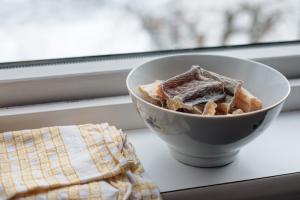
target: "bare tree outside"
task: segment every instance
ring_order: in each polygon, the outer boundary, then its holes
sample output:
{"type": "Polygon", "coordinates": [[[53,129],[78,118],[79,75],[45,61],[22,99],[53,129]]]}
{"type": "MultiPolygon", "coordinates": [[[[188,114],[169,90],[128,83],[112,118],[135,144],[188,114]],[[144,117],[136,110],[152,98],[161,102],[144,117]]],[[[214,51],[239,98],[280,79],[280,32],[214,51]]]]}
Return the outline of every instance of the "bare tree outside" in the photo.
{"type": "Polygon", "coordinates": [[[300,36],[300,0],[230,0],[226,1],[216,0],[154,0],[150,1],[144,0],[63,0],[47,0],[43,1],[35,0],[12,0],[8,1],[0,0],[1,4],[0,11],[0,40],[1,44],[0,53],[0,62],[20,60],[26,60],[78,56],[98,55],[162,50],[230,45],[299,40],[300,36]]]}
{"type": "Polygon", "coordinates": [[[284,11],[276,10],[270,13],[264,15],[263,5],[259,4],[242,3],[237,11],[227,10],[225,11],[224,16],[225,22],[226,20],[225,31],[223,32],[222,43],[224,45],[228,44],[228,40],[234,33],[242,33],[248,35],[250,43],[254,43],[261,42],[264,36],[268,34],[275,27],[281,16],[284,11]],[[240,15],[248,15],[250,22],[248,25],[242,28],[234,26],[234,21],[239,19],[240,15]]]}

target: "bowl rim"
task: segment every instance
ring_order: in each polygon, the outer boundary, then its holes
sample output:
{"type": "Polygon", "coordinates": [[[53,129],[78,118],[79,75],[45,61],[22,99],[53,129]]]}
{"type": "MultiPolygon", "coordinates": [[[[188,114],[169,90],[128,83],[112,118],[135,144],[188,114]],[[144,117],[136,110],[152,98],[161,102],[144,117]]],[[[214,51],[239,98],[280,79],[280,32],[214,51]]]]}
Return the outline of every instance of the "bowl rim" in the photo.
{"type": "Polygon", "coordinates": [[[214,119],[233,118],[237,118],[249,116],[254,115],[259,113],[263,113],[277,106],[287,99],[290,93],[291,89],[290,83],[287,79],[282,73],[271,67],[262,63],[257,62],[246,58],[242,58],[230,56],[226,56],[210,54],[203,54],[199,55],[195,54],[182,54],[178,55],[164,56],[161,57],[152,59],[137,66],[132,69],[131,70],[127,76],[126,81],[126,85],[129,92],[132,95],[137,99],[150,106],[156,109],[167,112],[184,116],[200,118],[210,118],[214,119]],[[279,75],[286,83],[288,87],[288,90],[285,96],[278,101],[271,105],[266,107],[259,110],[249,112],[235,115],[212,115],[214,116],[206,115],[200,115],[180,112],[161,107],[160,107],[149,102],[137,95],[135,93],[132,88],[129,87],[129,82],[130,78],[135,71],[139,68],[149,63],[164,59],[169,59],[181,57],[190,57],[188,56],[199,57],[215,57],[227,59],[233,59],[238,60],[244,62],[249,62],[253,64],[260,65],[260,66],[268,69],[279,75]]]}

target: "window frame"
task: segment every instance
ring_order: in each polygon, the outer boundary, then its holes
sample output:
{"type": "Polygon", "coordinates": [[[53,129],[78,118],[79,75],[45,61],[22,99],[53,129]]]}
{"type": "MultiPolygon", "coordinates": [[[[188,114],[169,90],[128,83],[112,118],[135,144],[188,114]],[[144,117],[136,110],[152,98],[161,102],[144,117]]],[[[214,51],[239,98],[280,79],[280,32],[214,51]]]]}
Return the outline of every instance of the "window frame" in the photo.
{"type": "Polygon", "coordinates": [[[300,42],[287,42],[285,43],[278,43],[250,45],[244,45],[232,47],[206,48],[167,51],[103,56],[98,56],[32,61],[8,63],[0,63],[1,74],[0,75],[0,91],[3,95],[0,99],[0,107],[16,106],[59,101],[68,101],[115,96],[124,95],[128,94],[126,87],[124,83],[127,75],[132,68],[152,59],[164,56],[183,54],[212,54],[238,57],[251,59],[268,65],[273,67],[281,72],[289,78],[300,78],[300,70],[298,66],[300,62],[300,42]]]}

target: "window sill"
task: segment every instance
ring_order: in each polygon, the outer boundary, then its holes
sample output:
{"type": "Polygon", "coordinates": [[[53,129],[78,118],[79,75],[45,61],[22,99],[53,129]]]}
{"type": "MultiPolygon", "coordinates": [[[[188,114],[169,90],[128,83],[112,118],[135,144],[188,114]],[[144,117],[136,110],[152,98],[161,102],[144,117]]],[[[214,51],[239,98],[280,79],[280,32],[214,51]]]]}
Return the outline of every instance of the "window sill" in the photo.
{"type": "MultiPolygon", "coordinates": [[[[142,129],[127,131],[129,137],[129,141],[133,144],[140,159],[146,170],[155,183],[157,183],[162,193],[168,193],[174,191],[180,191],[193,188],[201,188],[221,184],[258,179],[294,173],[298,174],[298,181],[300,178],[299,174],[300,170],[300,161],[299,157],[300,147],[299,143],[300,139],[299,131],[300,127],[299,121],[300,117],[300,111],[289,112],[281,113],[274,123],[260,136],[242,149],[236,161],[224,167],[206,169],[187,166],[178,162],[172,158],[168,151],[166,144],[162,141],[148,129],[142,129]]],[[[200,198],[201,193],[193,192],[200,198]]],[[[269,187],[271,192],[278,193],[278,190],[274,191],[269,187]]],[[[283,186],[281,193],[286,192],[283,186]]],[[[293,185],[284,185],[290,188],[293,185]]],[[[250,196],[255,195],[248,192],[250,196]]]]}

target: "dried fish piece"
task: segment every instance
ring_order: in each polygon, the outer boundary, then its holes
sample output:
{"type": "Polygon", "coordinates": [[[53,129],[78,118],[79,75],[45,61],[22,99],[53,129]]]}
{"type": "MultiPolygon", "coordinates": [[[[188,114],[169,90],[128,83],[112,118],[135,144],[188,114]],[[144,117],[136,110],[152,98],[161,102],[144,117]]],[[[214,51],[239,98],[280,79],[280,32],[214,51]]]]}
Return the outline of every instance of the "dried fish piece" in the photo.
{"type": "Polygon", "coordinates": [[[219,81],[208,78],[199,74],[199,70],[195,68],[191,68],[190,70],[184,73],[169,79],[161,84],[159,93],[162,99],[166,99],[167,103],[167,108],[174,110],[176,110],[180,108],[184,108],[189,110],[193,110],[193,106],[208,102],[209,101],[218,101],[224,99],[226,94],[224,92],[224,85],[219,81]]]}
{"type": "Polygon", "coordinates": [[[205,78],[211,79],[222,82],[224,85],[225,90],[226,94],[233,96],[234,96],[237,91],[241,86],[243,82],[244,81],[234,79],[218,74],[204,69],[199,66],[195,65],[191,67],[193,68],[191,69],[196,69],[197,71],[197,75],[203,77],[207,77],[205,78]]]}
{"type": "Polygon", "coordinates": [[[176,110],[180,108],[184,108],[190,110],[192,110],[194,106],[199,104],[208,102],[209,100],[216,101],[223,99],[225,95],[223,91],[223,85],[220,83],[212,81],[213,82],[206,82],[208,83],[203,82],[200,84],[198,84],[195,81],[188,83],[178,87],[165,93],[166,94],[168,95],[167,102],[167,106],[169,109],[176,110]]]}
{"type": "Polygon", "coordinates": [[[230,112],[230,111],[233,107],[235,103],[235,95],[238,90],[241,86],[243,82],[239,80],[234,79],[215,73],[204,69],[199,66],[193,66],[191,67],[197,69],[201,75],[211,79],[219,81],[223,83],[224,85],[225,92],[226,94],[225,101],[221,103],[219,103],[217,109],[220,111],[225,113],[226,114],[230,112]]]}
{"type": "Polygon", "coordinates": [[[161,80],[157,80],[154,82],[149,84],[141,85],[139,86],[139,90],[143,96],[145,100],[153,104],[162,106],[162,102],[158,95],[157,91],[159,87],[159,86],[162,82],[161,80]]]}

